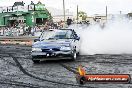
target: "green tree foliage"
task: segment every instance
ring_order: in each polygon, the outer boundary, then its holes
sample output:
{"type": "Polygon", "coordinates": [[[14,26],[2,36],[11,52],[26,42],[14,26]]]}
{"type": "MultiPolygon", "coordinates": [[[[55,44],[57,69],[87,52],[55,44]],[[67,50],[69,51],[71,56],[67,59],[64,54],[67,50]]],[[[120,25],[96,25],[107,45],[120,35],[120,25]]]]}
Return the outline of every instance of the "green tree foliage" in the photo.
{"type": "Polygon", "coordinates": [[[82,20],[86,20],[87,16],[87,13],[83,12],[84,11],[79,11],[78,14],[79,17],[82,17],[82,20]]]}

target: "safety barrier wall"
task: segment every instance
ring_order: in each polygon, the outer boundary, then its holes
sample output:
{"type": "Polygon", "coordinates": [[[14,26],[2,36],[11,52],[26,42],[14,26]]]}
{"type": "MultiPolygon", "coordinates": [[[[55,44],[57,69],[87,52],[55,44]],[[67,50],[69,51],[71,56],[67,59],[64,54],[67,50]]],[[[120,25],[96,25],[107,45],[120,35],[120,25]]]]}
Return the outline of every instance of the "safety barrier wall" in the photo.
{"type": "Polygon", "coordinates": [[[0,37],[0,44],[9,44],[20,45],[24,45],[31,46],[33,42],[33,40],[37,38],[38,37],[0,37]]]}

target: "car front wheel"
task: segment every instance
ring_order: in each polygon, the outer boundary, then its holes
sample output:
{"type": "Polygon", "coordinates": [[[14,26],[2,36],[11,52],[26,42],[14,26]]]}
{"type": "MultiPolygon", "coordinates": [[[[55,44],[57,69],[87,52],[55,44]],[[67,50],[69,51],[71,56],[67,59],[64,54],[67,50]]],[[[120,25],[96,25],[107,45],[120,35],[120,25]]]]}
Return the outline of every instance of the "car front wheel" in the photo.
{"type": "Polygon", "coordinates": [[[72,60],[76,60],[77,58],[77,54],[75,50],[72,54],[72,60]]]}
{"type": "Polygon", "coordinates": [[[41,61],[39,60],[35,60],[35,57],[32,57],[32,61],[35,63],[39,63],[41,61]]]}
{"type": "Polygon", "coordinates": [[[31,60],[35,63],[39,63],[41,61],[37,60],[31,60]]]}

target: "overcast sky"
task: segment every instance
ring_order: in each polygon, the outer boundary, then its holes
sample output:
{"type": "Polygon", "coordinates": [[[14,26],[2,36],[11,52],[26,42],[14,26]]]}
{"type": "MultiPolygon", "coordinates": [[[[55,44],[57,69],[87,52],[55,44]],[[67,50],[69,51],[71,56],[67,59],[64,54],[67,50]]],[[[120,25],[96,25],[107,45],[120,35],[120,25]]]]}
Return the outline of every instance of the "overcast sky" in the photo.
{"type": "MultiPolygon", "coordinates": [[[[70,9],[70,11],[75,12],[76,12],[76,6],[79,5],[79,10],[81,10],[87,12],[88,15],[99,14],[105,14],[105,8],[107,4],[108,8],[108,13],[118,14],[121,10],[123,14],[124,13],[132,12],[132,0],[65,0],[66,8],[66,9],[70,9]]],[[[62,7],[63,0],[40,0],[40,1],[44,3],[46,6],[47,7],[52,7],[60,9],[62,9],[63,5],[62,7]]],[[[16,1],[23,1],[21,0],[0,0],[0,6],[6,6],[11,5],[9,6],[14,5],[12,4],[16,1]]],[[[29,4],[31,0],[23,0],[26,4],[29,4]]],[[[36,2],[39,1],[39,0],[32,0],[32,1],[36,2]]]]}

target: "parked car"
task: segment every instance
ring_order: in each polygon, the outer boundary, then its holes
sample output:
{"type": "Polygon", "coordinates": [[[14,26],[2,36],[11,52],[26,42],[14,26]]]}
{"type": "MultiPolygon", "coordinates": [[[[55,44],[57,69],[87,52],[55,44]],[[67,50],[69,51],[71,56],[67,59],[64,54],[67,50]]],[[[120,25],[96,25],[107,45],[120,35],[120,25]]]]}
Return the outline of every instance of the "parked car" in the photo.
{"type": "Polygon", "coordinates": [[[74,60],[76,60],[78,53],[79,55],[80,45],[80,38],[73,29],[55,29],[53,30],[46,30],[42,32],[41,36],[37,39],[34,40],[34,44],[32,46],[32,59],[34,63],[37,63],[43,60],[53,60],[62,59],[64,58],[59,58],[60,57],[67,56],[67,58],[68,60],[70,56],[70,59],[74,60]],[[56,56],[57,58],[55,58],[56,56]]]}

